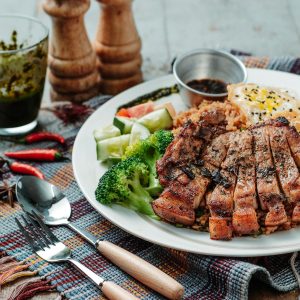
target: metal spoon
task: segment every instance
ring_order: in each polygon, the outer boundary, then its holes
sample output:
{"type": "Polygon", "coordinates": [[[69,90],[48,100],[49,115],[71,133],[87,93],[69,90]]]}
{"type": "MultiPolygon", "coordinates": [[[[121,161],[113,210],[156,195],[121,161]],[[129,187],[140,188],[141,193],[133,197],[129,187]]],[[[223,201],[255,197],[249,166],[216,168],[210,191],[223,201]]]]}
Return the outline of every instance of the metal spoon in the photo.
{"type": "Polygon", "coordinates": [[[71,214],[71,207],[69,202],[65,195],[55,186],[45,181],[32,176],[24,176],[19,179],[16,185],[16,196],[23,210],[30,214],[33,210],[41,217],[46,224],[51,225],[65,225],[76,232],[97,248],[99,252],[116,265],[135,278],[159,293],[170,299],[181,299],[184,292],[183,286],[171,277],[149,263],[139,257],[116,245],[108,241],[103,241],[97,238],[85,230],[74,225],[68,220],[71,214]]]}

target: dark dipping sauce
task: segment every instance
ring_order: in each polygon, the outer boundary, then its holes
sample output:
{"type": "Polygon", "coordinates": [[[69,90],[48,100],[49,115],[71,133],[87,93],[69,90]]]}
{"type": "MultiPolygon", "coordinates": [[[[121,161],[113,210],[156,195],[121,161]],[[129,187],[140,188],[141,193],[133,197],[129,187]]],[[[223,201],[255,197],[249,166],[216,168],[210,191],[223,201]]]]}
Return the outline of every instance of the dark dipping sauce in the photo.
{"type": "Polygon", "coordinates": [[[195,79],[197,80],[192,80],[185,84],[191,88],[200,92],[210,94],[220,94],[227,93],[227,83],[224,82],[224,81],[216,79],[195,79]]]}

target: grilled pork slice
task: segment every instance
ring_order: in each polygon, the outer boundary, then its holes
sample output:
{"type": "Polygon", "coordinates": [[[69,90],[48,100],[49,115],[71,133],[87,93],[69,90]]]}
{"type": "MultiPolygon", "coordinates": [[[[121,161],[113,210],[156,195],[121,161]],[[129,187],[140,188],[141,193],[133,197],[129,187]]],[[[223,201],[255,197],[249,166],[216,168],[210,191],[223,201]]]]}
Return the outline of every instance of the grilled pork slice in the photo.
{"type": "Polygon", "coordinates": [[[300,223],[300,203],[298,202],[295,206],[293,210],[292,217],[292,221],[296,223],[300,223]]]}
{"type": "Polygon", "coordinates": [[[213,138],[223,133],[225,129],[223,122],[225,118],[224,114],[212,112],[205,112],[201,121],[196,123],[188,122],[184,125],[182,130],[174,139],[172,143],[168,146],[164,155],[157,163],[156,167],[160,182],[165,188],[159,199],[153,201],[152,205],[156,214],[165,219],[171,222],[179,223],[187,225],[192,224],[195,220],[194,210],[199,206],[202,199],[210,182],[210,178],[202,174],[200,167],[202,168],[203,164],[200,158],[200,153],[213,138]],[[178,205],[183,209],[175,209],[178,205]]]}
{"type": "Polygon", "coordinates": [[[220,172],[220,176],[221,180],[216,186],[207,200],[207,204],[210,210],[211,216],[209,219],[209,225],[210,237],[213,239],[221,239],[226,240],[231,239],[232,235],[232,223],[231,223],[233,208],[233,197],[235,188],[236,176],[234,170],[235,165],[238,160],[239,138],[239,134],[237,133],[229,136],[229,146],[225,160],[221,164],[222,169],[220,172]]]}
{"type": "Polygon", "coordinates": [[[184,166],[188,165],[192,163],[197,163],[197,161],[201,152],[207,143],[217,136],[225,132],[225,125],[224,123],[225,117],[224,113],[216,112],[205,112],[203,115],[203,119],[199,122],[187,122],[183,127],[179,134],[175,137],[171,144],[168,146],[164,155],[156,164],[158,174],[160,182],[163,186],[168,186],[172,180],[176,179],[178,175],[176,171],[176,168],[184,166]]]}
{"type": "Polygon", "coordinates": [[[200,202],[206,191],[206,188],[210,181],[209,179],[199,173],[201,172],[194,167],[189,169],[189,177],[185,174],[185,180],[182,180],[184,176],[180,176],[180,180],[176,180],[172,181],[168,187],[168,191],[183,202],[187,204],[194,209],[198,208],[200,202]]]}
{"type": "Polygon", "coordinates": [[[157,161],[156,166],[160,182],[163,186],[167,186],[174,180],[182,173],[178,167],[186,165],[195,160],[203,144],[203,141],[198,134],[200,129],[201,125],[198,123],[187,122],[184,126],[180,133],[174,139],[170,145],[168,146],[164,155],[161,159],[157,161]]]}
{"type": "MultiPolygon", "coordinates": [[[[297,206],[300,201],[300,178],[298,169],[294,160],[291,153],[286,137],[286,128],[282,127],[269,126],[268,131],[270,139],[270,144],[274,161],[274,163],[281,187],[289,203],[293,203],[297,206]]],[[[292,221],[296,222],[300,221],[299,209],[297,207],[293,213],[292,217],[292,221]]]]}
{"type": "Polygon", "coordinates": [[[265,220],[265,226],[277,226],[286,222],[287,222],[287,217],[283,203],[284,199],[281,195],[276,176],[276,172],[273,164],[271,151],[269,141],[268,131],[267,129],[269,125],[260,125],[251,129],[254,139],[254,149],[256,164],[256,177],[257,191],[260,202],[261,208],[268,211],[265,220]]]}
{"type": "Polygon", "coordinates": [[[238,162],[236,163],[237,169],[237,179],[234,192],[234,210],[232,220],[233,231],[238,234],[252,234],[258,231],[259,227],[256,212],[257,205],[256,196],[256,186],[255,161],[253,151],[253,137],[249,131],[240,132],[238,151],[238,162]]]}
{"type": "Polygon", "coordinates": [[[275,127],[279,127],[284,131],[280,134],[286,135],[285,136],[288,142],[290,149],[291,152],[297,166],[300,167],[300,136],[295,127],[291,126],[290,125],[289,121],[284,117],[279,117],[277,118],[268,120],[261,125],[261,126],[270,125],[275,127]]]}
{"type": "Polygon", "coordinates": [[[223,181],[216,186],[207,200],[207,203],[210,210],[211,216],[209,219],[209,230],[211,239],[224,240],[228,240],[232,238],[232,225],[231,223],[233,207],[233,197],[235,182],[235,176],[233,173],[223,170],[220,173],[223,179],[223,181]]]}
{"type": "Polygon", "coordinates": [[[199,173],[202,174],[197,176],[197,181],[199,185],[199,190],[201,190],[200,196],[199,203],[197,207],[200,205],[205,206],[205,193],[210,183],[212,182],[216,184],[220,182],[223,179],[220,174],[219,169],[222,162],[225,159],[229,144],[230,136],[231,133],[225,133],[213,139],[211,143],[207,145],[206,149],[203,152],[198,163],[199,173]]]}
{"type": "Polygon", "coordinates": [[[217,168],[219,168],[224,159],[225,159],[229,145],[230,140],[230,136],[234,133],[230,132],[229,132],[218,136],[212,140],[213,141],[209,144],[208,144],[201,157],[201,160],[203,163],[206,162],[213,166],[217,168]]]}
{"type": "Polygon", "coordinates": [[[175,197],[173,193],[167,187],[163,192],[160,197],[152,202],[152,206],[155,213],[162,218],[172,223],[179,223],[187,226],[192,225],[195,221],[195,211],[190,205],[183,202],[182,199],[175,197]]]}
{"type": "Polygon", "coordinates": [[[171,181],[168,186],[161,195],[159,199],[153,201],[152,204],[154,210],[156,214],[164,219],[168,220],[169,222],[178,223],[186,225],[192,225],[195,221],[195,215],[194,211],[199,205],[206,191],[206,189],[210,181],[210,179],[200,174],[200,170],[195,168],[194,166],[192,167],[185,166],[180,169],[184,169],[183,173],[175,180],[171,181]],[[176,208],[169,209],[170,204],[173,200],[175,206],[183,207],[179,210],[174,209],[176,208]]]}
{"type": "Polygon", "coordinates": [[[286,137],[291,151],[296,164],[299,169],[300,167],[300,136],[295,127],[286,126],[285,129],[286,137]]]}

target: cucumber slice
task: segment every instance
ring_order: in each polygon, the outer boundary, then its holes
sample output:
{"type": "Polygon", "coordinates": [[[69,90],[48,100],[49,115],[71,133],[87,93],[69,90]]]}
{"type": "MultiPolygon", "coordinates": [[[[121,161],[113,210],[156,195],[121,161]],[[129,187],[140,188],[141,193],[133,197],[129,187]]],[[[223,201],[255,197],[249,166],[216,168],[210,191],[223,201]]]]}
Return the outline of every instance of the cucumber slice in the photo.
{"type": "Polygon", "coordinates": [[[172,127],[173,121],[173,120],[170,114],[166,108],[162,108],[164,109],[157,110],[150,113],[137,120],[137,122],[143,125],[149,129],[151,133],[155,132],[156,130],[163,129],[167,129],[171,127],[172,127]]]}
{"type": "Polygon", "coordinates": [[[134,124],[131,131],[129,145],[131,145],[139,141],[140,140],[145,139],[150,136],[150,131],[144,126],[138,123],[134,123],[134,124]]]}
{"type": "Polygon", "coordinates": [[[109,125],[100,129],[95,129],[93,133],[94,137],[96,142],[106,139],[118,136],[122,135],[121,134],[120,129],[112,125],[109,125]]]}
{"type": "Polygon", "coordinates": [[[126,148],[129,144],[130,136],[129,134],[125,135],[120,136],[107,139],[97,142],[97,149],[96,147],[97,155],[97,160],[104,161],[109,158],[121,158],[124,153],[126,148]]]}
{"type": "Polygon", "coordinates": [[[130,119],[125,117],[120,117],[116,116],[115,118],[114,116],[113,125],[120,129],[121,134],[126,134],[131,132],[132,127],[134,123],[134,119],[130,119]]]}

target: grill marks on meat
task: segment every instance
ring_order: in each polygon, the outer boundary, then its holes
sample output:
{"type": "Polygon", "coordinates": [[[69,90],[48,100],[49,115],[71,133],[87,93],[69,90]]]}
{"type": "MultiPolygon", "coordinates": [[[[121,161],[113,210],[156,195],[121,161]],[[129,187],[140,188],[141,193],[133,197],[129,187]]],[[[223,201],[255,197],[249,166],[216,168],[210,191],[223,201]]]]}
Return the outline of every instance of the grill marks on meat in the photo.
{"type": "MultiPolygon", "coordinates": [[[[300,183],[299,172],[295,162],[293,158],[285,135],[285,128],[278,128],[270,127],[268,128],[270,139],[270,143],[272,151],[274,162],[278,176],[280,184],[283,191],[288,202],[297,205],[300,200],[300,183]]],[[[299,208],[297,207],[293,212],[292,217],[292,221],[296,222],[300,221],[299,208]]]]}
{"type": "Polygon", "coordinates": [[[229,138],[230,143],[225,160],[221,163],[221,176],[226,179],[227,185],[218,184],[213,191],[207,203],[210,209],[211,215],[209,222],[210,235],[212,239],[231,239],[232,231],[238,234],[251,234],[257,232],[259,226],[255,209],[257,208],[255,182],[255,166],[252,145],[253,137],[249,131],[232,133],[229,138]]]}
{"type": "Polygon", "coordinates": [[[152,206],[156,214],[170,222],[179,223],[186,225],[192,225],[195,221],[195,209],[199,206],[202,199],[210,182],[210,178],[202,174],[202,168],[208,167],[212,170],[209,165],[202,165],[200,154],[207,144],[218,135],[225,132],[225,127],[223,123],[226,116],[218,115],[212,117],[208,112],[203,120],[197,123],[187,122],[180,133],[167,148],[165,154],[157,163],[157,172],[159,176],[160,183],[166,188],[158,199],[152,202],[152,206]]]}
{"type": "Polygon", "coordinates": [[[267,210],[268,212],[265,219],[265,226],[277,226],[286,222],[287,222],[287,217],[283,203],[284,199],[281,194],[279,186],[277,180],[276,175],[276,171],[274,167],[272,159],[272,155],[270,147],[268,131],[268,125],[252,129],[252,133],[254,137],[254,149],[256,164],[256,178],[257,190],[260,202],[260,205],[263,210],[267,210]]]}
{"type": "Polygon", "coordinates": [[[219,183],[212,192],[210,196],[207,200],[207,203],[210,210],[211,216],[209,219],[209,227],[210,237],[213,239],[222,239],[227,240],[231,239],[232,235],[232,226],[231,222],[233,207],[233,195],[235,183],[235,176],[234,174],[224,170],[222,170],[221,175],[226,178],[229,186],[225,186],[219,183]]]}
{"type": "Polygon", "coordinates": [[[207,204],[210,210],[211,216],[209,219],[209,227],[210,237],[213,239],[220,239],[227,240],[231,239],[232,235],[232,223],[233,201],[233,197],[236,179],[236,176],[233,168],[237,159],[238,147],[238,135],[229,135],[229,146],[225,160],[221,164],[222,169],[220,172],[221,177],[225,179],[226,184],[218,183],[207,200],[207,204]]]}
{"type": "Polygon", "coordinates": [[[275,228],[289,221],[285,208],[285,204],[293,223],[300,222],[300,178],[299,174],[300,160],[300,137],[297,131],[283,118],[267,121],[242,132],[225,132],[224,125],[220,116],[213,118],[209,112],[205,119],[198,123],[188,122],[180,133],[169,146],[163,158],[157,162],[157,170],[161,184],[166,188],[159,198],[153,202],[153,209],[159,216],[171,222],[192,225],[195,221],[195,209],[201,205],[207,205],[210,211],[209,226],[210,235],[212,239],[231,239],[233,234],[237,235],[254,234],[260,229],[257,217],[257,209],[261,209],[266,212],[264,223],[266,227],[275,228]]]}
{"type": "Polygon", "coordinates": [[[284,128],[287,140],[288,143],[293,157],[298,168],[300,168],[300,137],[297,131],[294,127],[290,127],[286,126],[284,128]]]}
{"type": "Polygon", "coordinates": [[[204,142],[199,136],[201,125],[196,123],[187,122],[183,129],[180,133],[172,142],[167,148],[165,154],[161,159],[157,161],[156,165],[159,176],[160,183],[164,186],[168,186],[172,181],[177,179],[183,172],[180,167],[190,164],[190,162],[195,161],[198,154],[204,142]]]}
{"type": "Polygon", "coordinates": [[[252,234],[257,232],[259,228],[256,211],[257,206],[256,193],[256,183],[255,160],[253,150],[253,136],[249,131],[245,131],[240,134],[238,141],[239,145],[238,153],[239,157],[236,163],[237,169],[237,177],[234,194],[234,210],[232,219],[232,223],[234,232],[240,235],[247,234],[252,234]]]}

